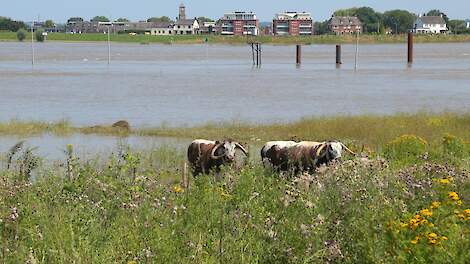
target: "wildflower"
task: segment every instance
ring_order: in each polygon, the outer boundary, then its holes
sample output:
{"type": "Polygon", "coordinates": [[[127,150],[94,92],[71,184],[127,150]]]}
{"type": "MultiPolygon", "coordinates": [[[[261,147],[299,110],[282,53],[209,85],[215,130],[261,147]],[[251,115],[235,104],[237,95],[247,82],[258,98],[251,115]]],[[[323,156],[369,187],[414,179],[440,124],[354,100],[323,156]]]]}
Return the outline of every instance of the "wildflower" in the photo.
{"type": "Polygon", "coordinates": [[[173,187],[173,191],[176,193],[183,193],[184,191],[184,190],[180,185],[176,185],[173,187]]]}
{"type": "Polygon", "coordinates": [[[441,236],[440,239],[444,241],[449,239],[445,236],[441,236]]]}
{"type": "Polygon", "coordinates": [[[424,216],[426,216],[430,217],[434,214],[428,209],[424,209],[419,212],[424,216]]]}
{"type": "Polygon", "coordinates": [[[436,239],[438,239],[438,235],[435,233],[432,232],[427,235],[428,241],[428,243],[432,245],[437,244],[438,240],[436,239]]]}
{"type": "Polygon", "coordinates": [[[405,223],[400,223],[400,227],[405,228],[409,227],[409,224],[405,223]]]}
{"type": "Polygon", "coordinates": [[[469,217],[470,217],[470,209],[466,209],[463,211],[466,216],[469,217]]]}
{"type": "Polygon", "coordinates": [[[440,202],[435,201],[431,203],[431,207],[429,208],[434,209],[435,209],[439,207],[441,204],[440,202]]]}
{"type": "Polygon", "coordinates": [[[428,226],[432,228],[432,227],[436,226],[431,222],[430,223],[429,221],[428,226]]]}
{"type": "Polygon", "coordinates": [[[412,244],[417,244],[419,242],[420,238],[420,236],[418,235],[412,240],[411,241],[412,244]]]}
{"type": "Polygon", "coordinates": [[[442,184],[449,184],[450,183],[449,179],[445,178],[441,179],[439,179],[438,182],[442,184]]]}
{"type": "Polygon", "coordinates": [[[449,192],[448,195],[448,197],[454,201],[458,201],[460,200],[459,195],[455,192],[451,191],[453,192],[449,192]]]}
{"type": "Polygon", "coordinates": [[[219,191],[221,198],[227,200],[231,198],[231,195],[226,192],[225,191],[221,186],[219,189],[219,191]]]}

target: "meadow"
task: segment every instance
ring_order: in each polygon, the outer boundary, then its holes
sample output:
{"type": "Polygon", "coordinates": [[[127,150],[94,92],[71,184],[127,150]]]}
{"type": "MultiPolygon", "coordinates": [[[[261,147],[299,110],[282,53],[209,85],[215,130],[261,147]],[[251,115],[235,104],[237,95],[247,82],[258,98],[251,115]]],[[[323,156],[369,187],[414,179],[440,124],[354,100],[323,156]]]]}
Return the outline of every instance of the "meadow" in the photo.
{"type": "MultiPolygon", "coordinates": [[[[112,42],[119,42],[149,44],[151,43],[166,44],[201,44],[206,42],[216,44],[245,44],[248,42],[259,42],[267,44],[280,45],[289,45],[302,44],[306,45],[313,44],[349,44],[356,43],[356,36],[352,35],[345,35],[341,36],[333,35],[322,35],[289,37],[269,36],[258,36],[254,37],[236,36],[207,35],[171,36],[132,35],[124,34],[114,34],[110,36],[112,42]]],[[[84,41],[92,42],[101,41],[107,41],[108,37],[106,34],[76,34],[54,33],[49,33],[47,37],[47,41],[67,41],[71,42],[84,41]]],[[[415,35],[414,40],[417,43],[436,43],[459,42],[470,42],[470,35],[415,35]]],[[[360,36],[360,42],[364,44],[378,44],[405,43],[407,40],[407,35],[403,34],[399,35],[387,35],[365,34],[360,36]]],[[[17,41],[15,32],[0,32],[0,41],[17,41]]]]}
{"type": "Polygon", "coordinates": [[[3,263],[222,263],[467,263],[470,256],[470,208],[470,148],[469,144],[470,118],[468,114],[420,114],[407,115],[312,118],[288,124],[259,125],[249,124],[212,124],[190,128],[170,128],[134,129],[129,132],[113,130],[109,128],[75,128],[65,121],[54,124],[13,121],[0,126],[0,135],[14,134],[21,130],[31,133],[108,133],[125,136],[129,133],[181,137],[231,137],[256,145],[265,140],[292,137],[299,139],[340,139],[360,154],[318,169],[315,174],[280,174],[262,166],[256,149],[251,150],[252,157],[239,168],[225,167],[217,178],[213,174],[191,179],[188,187],[181,182],[185,154],[168,145],[145,153],[123,147],[117,153],[91,160],[81,160],[74,152],[73,146],[67,146],[63,161],[49,162],[34,154],[34,149],[22,149],[19,145],[0,155],[0,193],[1,257],[3,263]]]}

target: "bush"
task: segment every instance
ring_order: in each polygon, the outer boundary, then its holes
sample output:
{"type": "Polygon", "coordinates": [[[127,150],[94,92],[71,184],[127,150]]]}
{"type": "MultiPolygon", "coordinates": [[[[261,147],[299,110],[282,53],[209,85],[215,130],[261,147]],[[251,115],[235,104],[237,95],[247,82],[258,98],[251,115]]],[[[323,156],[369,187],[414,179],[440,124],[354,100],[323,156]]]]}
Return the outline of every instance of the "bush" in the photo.
{"type": "Polygon", "coordinates": [[[384,153],[387,158],[401,160],[405,160],[409,159],[414,160],[420,156],[425,154],[427,143],[425,140],[415,135],[403,135],[391,141],[385,146],[384,153]]]}
{"type": "Polygon", "coordinates": [[[44,34],[43,36],[44,31],[39,29],[35,32],[36,41],[40,42],[44,42],[45,38],[44,34]]]}
{"type": "Polygon", "coordinates": [[[453,156],[461,158],[462,157],[466,154],[466,151],[465,144],[462,139],[459,138],[453,135],[446,133],[448,134],[445,134],[442,141],[444,154],[453,156]]]}
{"type": "Polygon", "coordinates": [[[26,37],[26,31],[23,29],[21,29],[17,31],[17,38],[21,43],[26,37]]]}

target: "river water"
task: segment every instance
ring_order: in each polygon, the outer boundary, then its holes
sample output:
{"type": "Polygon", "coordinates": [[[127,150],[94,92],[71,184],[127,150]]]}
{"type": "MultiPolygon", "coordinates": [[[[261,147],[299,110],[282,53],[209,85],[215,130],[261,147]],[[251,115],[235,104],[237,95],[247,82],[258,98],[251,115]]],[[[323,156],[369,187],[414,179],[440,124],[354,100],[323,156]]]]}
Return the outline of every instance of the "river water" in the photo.
{"type": "Polygon", "coordinates": [[[35,48],[36,65],[32,68],[30,43],[0,42],[0,123],[13,119],[51,121],[66,119],[79,126],[106,124],[123,119],[138,127],[166,125],[172,126],[195,125],[209,122],[230,121],[246,121],[258,123],[293,121],[306,116],[347,115],[367,113],[376,114],[390,114],[398,112],[435,111],[468,111],[470,99],[470,43],[446,44],[415,44],[415,63],[409,68],[406,63],[406,44],[380,45],[359,45],[358,72],[354,71],[354,45],[343,45],[343,65],[339,70],[335,66],[335,45],[311,45],[302,47],[302,67],[295,66],[295,46],[263,46],[263,64],[261,68],[252,68],[251,49],[246,45],[233,46],[223,45],[165,45],[111,44],[111,66],[106,65],[108,52],[106,43],[62,43],[56,42],[38,43],[35,48]]]}
{"type": "MultiPolygon", "coordinates": [[[[466,112],[470,111],[470,43],[438,44],[415,44],[415,62],[411,67],[406,64],[406,44],[380,45],[359,45],[358,71],[354,71],[355,45],[343,45],[343,64],[340,69],[335,66],[335,45],[311,45],[302,47],[302,66],[295,66],[295,46],[263,46],[262,68],[252,67],[251,50],[247,45],[165,45],[111,44],[111,65],[107,64],[108,51],[106,43],[64,43],[54,42],[38,43],[35,47],[35,66],[31,66],[31,49],[28,43],[0,42],[0,123],[13,119],[46,121],[50,122],[66,119],[76,126],[87,126],[112,123],[122,119],[128,120],[133,127],[178,126],[189,126],[213,122],[245,121],[254,123],[285,122],[296,120],[306,116],[319,116],[367,114],[387,114],[422,111],[432,112],[449,111],[466,112]]],[[[55,158],[62,157],[66,144],[73,144],[82,157],[116,150],[122,139],[111,137],[74,135],[66,137],[44,136],[27,138],[29,146],[38,146],[40,155],[55,158]]],[[[146,149],[166,144],[180,147],[190,142],[159,138],[144,138],[132,137],[123,142],[134,148],[146,149]]],[[[0,152],[4,152],[21,138],[0,136],[0,152]]]]}

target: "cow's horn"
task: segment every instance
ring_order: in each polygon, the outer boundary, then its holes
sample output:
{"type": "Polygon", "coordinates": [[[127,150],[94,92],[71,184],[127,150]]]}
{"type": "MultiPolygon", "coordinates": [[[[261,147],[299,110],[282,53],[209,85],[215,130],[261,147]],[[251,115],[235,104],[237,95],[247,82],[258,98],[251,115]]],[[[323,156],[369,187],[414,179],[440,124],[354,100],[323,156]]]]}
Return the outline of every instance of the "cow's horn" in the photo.
{"type": "Polygon", "coordinates": [[[211,158],[214,159],[218,159],[222,158],[225,154],[225,153],[219,156],[216,156],[215,153],[218,148],[222,145],[224,144],[222,143],[217,144],[212,150],[211,153],[211,158]]]}
{"type": "Polygon", "coordinates": [[[248,156],[248,152],[247,151],[241,144],[237,143],[234,144],[236,144],[236,148],[237,147],[247,156],[248,156]]]}
{"type": "Polygon", "coordinates": [[[341,143],[342,147],[349,153],[355,156],[357,154],[355,153],[348,148],[345,144],[341,143]]]}

